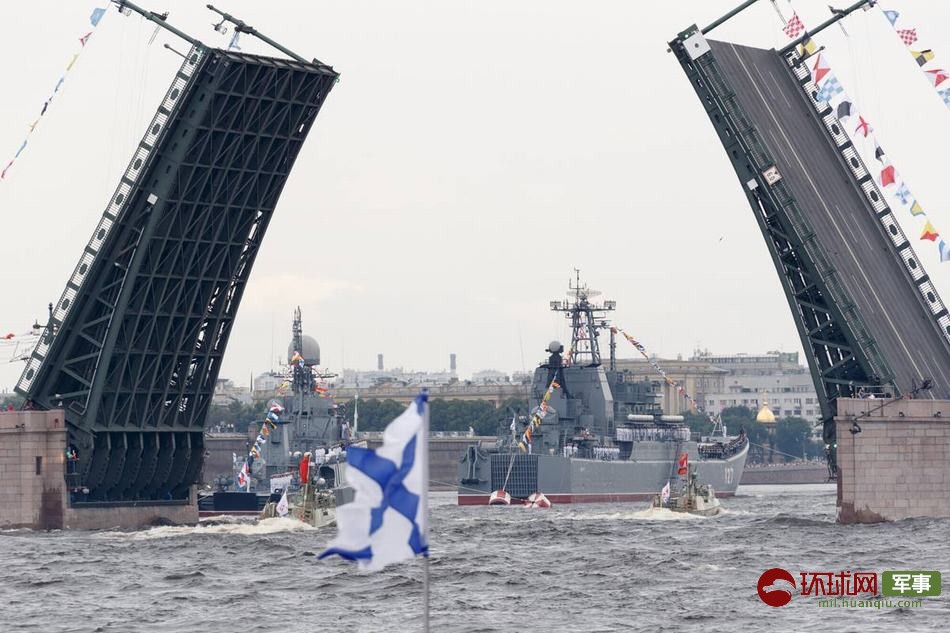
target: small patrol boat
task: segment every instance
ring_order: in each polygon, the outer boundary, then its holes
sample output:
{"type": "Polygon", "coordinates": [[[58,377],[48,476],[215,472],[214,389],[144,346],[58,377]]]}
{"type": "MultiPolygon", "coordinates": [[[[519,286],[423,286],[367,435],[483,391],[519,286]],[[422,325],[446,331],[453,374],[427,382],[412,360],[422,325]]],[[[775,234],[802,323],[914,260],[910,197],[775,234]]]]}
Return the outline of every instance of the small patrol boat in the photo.
{"type": "Polygon", "coordinates": [[[690,464],[688,477],[679,492],[671,495],[668,483],[662,492],[654,497],[651,508],[664,508],[674,512],[687,513],[702,516],[714,516],[720,514],[723,510],[712,486],[699,483],[695,464],[690,464]]]}
{"type": "Polygon", "coordinates": [[[297,520],[314,527],[320,527],[331,526],[335,524],[336,496],[333,490],[328,489],[326,480],[318,475],[314,476],[314,469],[310,468],[311,453],[307,452],[300,464],[300,470],[299,474],[301,485],[292,505],[287,501],[287,494],[285,490],[275,491],[268,500],[260,514],[261,519],[271,518],[288,515],[297,520]]]}

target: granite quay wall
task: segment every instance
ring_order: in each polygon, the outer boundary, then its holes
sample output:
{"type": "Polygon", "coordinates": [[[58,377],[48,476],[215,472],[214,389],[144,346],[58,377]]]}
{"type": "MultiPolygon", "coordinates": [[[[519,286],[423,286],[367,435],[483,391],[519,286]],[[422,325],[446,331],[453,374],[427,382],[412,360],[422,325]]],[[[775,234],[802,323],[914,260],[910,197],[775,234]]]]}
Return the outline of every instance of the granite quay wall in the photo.
{"type": "Polygon", "coordinates": [[[65,478],[67,437],[62,410],[45,411],[0,411],[0,493],[0,529],[28,528],[37,530],[135,528],[153,525],[192,524],[198,521],[197,501],[194,486],[188,503],[172,504],[111,504],[71,506],[65,478]]]}
{"type": "Polygon", "coordinates": [[[950,517],[950,401],[917,399],[893,401],[885,405],[883,400],[839,399],[836,418],[838,475],[838,520],[843,523],[860,523],[898,520],[911,517],[950,517]]]}

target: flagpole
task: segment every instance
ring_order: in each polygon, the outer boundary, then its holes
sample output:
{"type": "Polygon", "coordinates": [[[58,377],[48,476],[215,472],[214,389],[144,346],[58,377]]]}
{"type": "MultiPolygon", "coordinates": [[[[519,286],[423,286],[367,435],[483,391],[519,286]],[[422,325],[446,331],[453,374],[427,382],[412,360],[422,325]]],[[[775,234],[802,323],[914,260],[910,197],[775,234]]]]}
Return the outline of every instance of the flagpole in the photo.
{"type": "MultiPolygon", "coordinates": [[[[423,458],[422,465],[423,469],[422,480],[424,488],[421,492],[421,500],[425,505],[424,512],[426,529],[425,534],[426,551],[423,560],[423,633],[430,633],[430,599],[429,544],[428,532],[429,522],[428,492],[429,480],[429,448],[430,408],[428,401],[426,401],[423,418],[422,438],[422,449],[421,454],[423,458]]],[[[427,389],[423,389],[423,393],[427,393],[427,389]]]]}
{"type": "Polygon", "coordinates": [[[424,633],[429,633],[430,606],[429,557],[425,556],[423,559],[423,566],[424,570],[423,583],[424,612],[423,629],[424,633]]]}

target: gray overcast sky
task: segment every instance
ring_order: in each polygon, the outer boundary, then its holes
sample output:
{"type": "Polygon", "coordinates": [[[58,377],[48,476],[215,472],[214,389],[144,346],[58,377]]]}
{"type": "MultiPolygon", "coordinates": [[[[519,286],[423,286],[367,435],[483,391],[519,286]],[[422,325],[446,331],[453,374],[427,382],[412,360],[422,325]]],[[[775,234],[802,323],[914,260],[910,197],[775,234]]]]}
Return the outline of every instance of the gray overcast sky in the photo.
{"type": "MultiPolygon", "coordinates": [[[[287,342],[293,308],[302,306],[305,331],[319,338],[326,367],[372,368],[380,351],[390,366],[434,370],[446,368],[450,351],[458,353],[461,374],[488,367],[510,371],[535,365],[549,339],[566,335],[563,320],[548,312],[548,300],[562,298],[574,266],[581,267],[584,279],[619,303],[615,320],[660,355],[688,354],[698,345],[719,353],[799,350],[798,339],[769,256],[735,177],[691,87],[663,43],[686,25],[709,22],[737,4],[737,0],[638,2],[408,0],[403,2],[332,0],[313,2],[220,0],[220,5],[304,56],[316,56],[342,72],[300,156],[262,247],[230,341],[222,373],[246,384],[248,373],[268,369],[287,342]]],[[[24,153],[0,186],[3,244],[0,260],[0,331],[22,331],[58,297],[180,59],[160,45],[184,46],[164,32],[149,46],[152,25],[110,9],[24,153]]],[[[950,194],[945,186],[950,115],[876,9],[847,20],[848,40],[835,28],[820,38],[845,86],[877,128],[879,138],[936,225],[950,232],[950,194]]],[[[94,3],[70,2],[8,3],[0,44],[5,87],[0,105],[0,162],[12,155],[77,47],[94,3]]],[[[934,48],[939,63],[950,64],[950,3],[898,1],[889,4],[919,26],[921,48],[934,48]]],[[[784,43],[779,22],[768,0],[764,0],[714,36],[766,47],[784,43]]],[[[140,0],[149,9],[172,12],[168,21],[211,44],[225,46],[229,38],[214,33],[204,2],[140,0]]],[[[921,257],[946,300],[950,300],[950,263],[940,266],[928,242],[921,257]]],[[[798,1],[794,6],[808,24],[827,18],[826,1],[798,1]]],[[[0,363],[0,387],[12,388],[22,364],[0,363]]],[[[264,46],[244,37],[244,51],[268,53],[264,46]]]]}

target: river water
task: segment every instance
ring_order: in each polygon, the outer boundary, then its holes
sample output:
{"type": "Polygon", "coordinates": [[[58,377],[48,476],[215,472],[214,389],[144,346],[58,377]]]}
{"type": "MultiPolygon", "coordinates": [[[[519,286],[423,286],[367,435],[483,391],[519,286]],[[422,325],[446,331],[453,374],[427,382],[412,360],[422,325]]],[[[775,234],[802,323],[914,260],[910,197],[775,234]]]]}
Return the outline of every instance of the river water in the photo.
{"type": "MultiPolygon", "coordinates": [[[[731,631],[946,631],[950,626],[950,600],[947,596],[924,598],[919,608],[826,608],[810,596],[797,596],[785,607],[772,608],[759,601],[755,586],[763,570],[781,566],[798,578],[799,571],[943,570],[950,568],[950,520],[917,519],[873,526],[845,526],[834,524],[834,487],[826,485],[741,487],[739,497],[723,500],[728,512],[716,518],[701,518],[645,509],[645,504],[556,506],[550,510],[455,506],[452,493],[434,493],[431,502],[431,573],[432,631],[484,632],[731,631]]],[[[0,631],[133,633],[138,632],[421,631],[422,563],[417,560],[369,575],[342,561],[316,561],[316,557],[335,530],[313,530],[285,518],[257,524],[234,523],[124,531],[38,533],[27,531],[0,532],[0,631]]]]}

